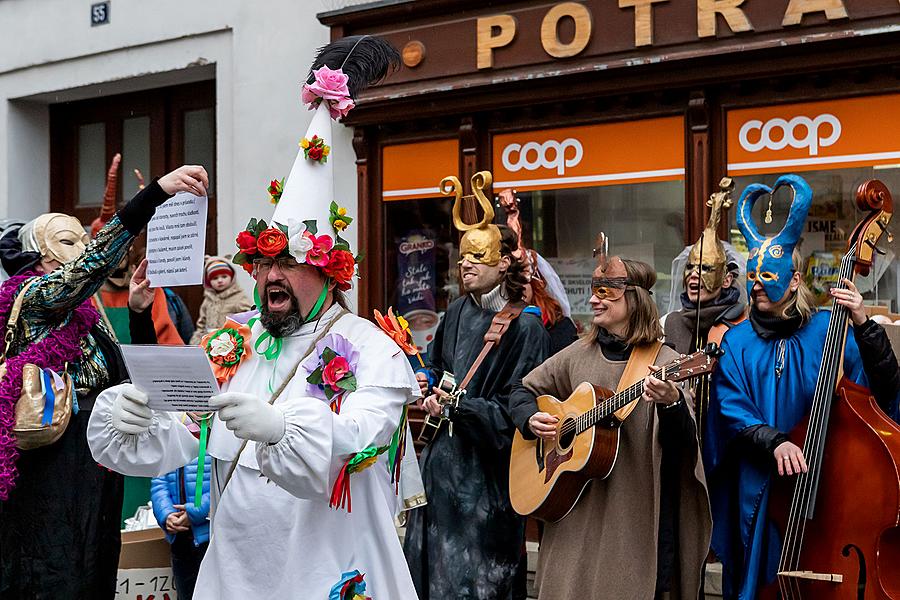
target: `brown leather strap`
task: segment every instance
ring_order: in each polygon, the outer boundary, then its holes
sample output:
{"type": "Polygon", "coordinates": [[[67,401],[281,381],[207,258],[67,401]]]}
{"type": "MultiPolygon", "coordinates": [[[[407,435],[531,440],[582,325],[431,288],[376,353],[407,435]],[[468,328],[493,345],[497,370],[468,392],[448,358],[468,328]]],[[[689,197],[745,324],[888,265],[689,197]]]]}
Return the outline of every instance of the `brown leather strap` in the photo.
{"type": "MultiPolygon", "coordinates": [[[[663,345],[659,340],[649,344],[644,344],[633,348],[623,373],[615,391],[620,392],[628,388],[649,374],[648,367],[654,364],[663,345]]],[[[639,400],[635,400],[614,413],[616,418],[620,421],[624,420],[635,408],[639,400]]]]}
{"type": "Polygon", "coordinates": [[[5,361],[8,350],[14,338],[16,328],[19,316],[25,295],[27,291],[41,277],[34,277],[26,282],[22,289],[17,296],[12,307],[6,328],[3,351],[0,357],[0,361],[5,361]]]}
{"type": "Polygon", "coordinates": [[[711,327],[707,336],[707,343],[716,343],[717,345],[721,345],[722,340],[729,329],[743,321],[747,318],[746,314],[742,314],[739,318],[732,320],[719,323],[711,327]]]}
{"type": "Polygon", "coordinates": [[[457,391],[462,391],[466,388],[491,349],[500,342],[501,338],[505,334],[513,320],[519,317],[525,306],[523,303],[507,303],[493,318],[490,326],[484,336],[485,344],[464,378],[457,388],[457,391]]]}

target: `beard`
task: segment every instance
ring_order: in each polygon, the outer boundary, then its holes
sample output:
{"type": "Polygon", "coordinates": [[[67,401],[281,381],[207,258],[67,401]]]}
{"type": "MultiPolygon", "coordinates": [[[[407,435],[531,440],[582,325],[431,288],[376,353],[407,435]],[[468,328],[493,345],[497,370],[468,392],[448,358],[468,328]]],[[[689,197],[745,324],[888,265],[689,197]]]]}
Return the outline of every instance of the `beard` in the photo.
{"type": "Polygon", "coordinates": [[[300,313],[299,303],[296,297],[291,293],[287,292],[290,298],[290,308],[286,311],[273,312],[269,310],[268,301],[262,300],[260,308],[260,321],[264,327],[273,337],[280,338],[285,337],[294,333],[301,327],[303,323],[300,313]]]}

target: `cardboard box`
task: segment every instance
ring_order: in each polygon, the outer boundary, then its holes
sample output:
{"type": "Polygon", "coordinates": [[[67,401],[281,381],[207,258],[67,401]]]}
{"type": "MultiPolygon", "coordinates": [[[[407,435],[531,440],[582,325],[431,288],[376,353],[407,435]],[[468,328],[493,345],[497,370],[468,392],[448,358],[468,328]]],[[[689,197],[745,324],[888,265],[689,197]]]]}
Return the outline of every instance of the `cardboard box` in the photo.
{"type": "Polygon", "coordinates": [[[171,569],[170,546],[159,527],[149,529],[122,533],[122,543],[117,580],[116,600],[175,600],[177,595],[171,569]]]}
{"type": "Polygon", "coordinates": [[[150,529],[126,532],[122,532],[122,545],[118,569],[152,568],[159,567],[165,568],[170,566],[170,544],[166,541],[163,531],[157,527],[150,529]]]}

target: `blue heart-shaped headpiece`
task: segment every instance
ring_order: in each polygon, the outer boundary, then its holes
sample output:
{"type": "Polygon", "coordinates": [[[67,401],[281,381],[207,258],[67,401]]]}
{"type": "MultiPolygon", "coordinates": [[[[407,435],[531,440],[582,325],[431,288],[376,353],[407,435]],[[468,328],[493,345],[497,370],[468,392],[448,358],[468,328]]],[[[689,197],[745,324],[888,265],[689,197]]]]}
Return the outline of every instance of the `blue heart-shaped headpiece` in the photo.
{"type": "Polygon", "coordinates": [[[751,184],[744,190],[738,203],[736,219],[739,228],[746,240],[749,252],[747,267],[747,291],[750,298],[752,288],[757,281],[761,284],[772,302],[778,302],[786,293],[793,273],[792,254],[803,233],[813,194],[812,190],[804,179],[796,175],[783,175],[777,179],[773,188],[760,184],[751,184]],[[767,237],[760,233],[752,218],[751,211],[758,198],[765,195],[772,194],[782,186],[789,186],[793,191],[794,195],[787,220],[781,231],[774,236],[767,237]]]}

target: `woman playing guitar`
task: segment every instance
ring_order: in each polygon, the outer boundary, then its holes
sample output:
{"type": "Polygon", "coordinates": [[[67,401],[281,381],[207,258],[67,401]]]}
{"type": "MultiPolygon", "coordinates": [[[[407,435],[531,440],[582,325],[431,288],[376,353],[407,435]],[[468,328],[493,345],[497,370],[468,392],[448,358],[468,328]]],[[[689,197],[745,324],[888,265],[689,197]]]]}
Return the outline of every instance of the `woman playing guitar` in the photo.
{"type": "Polygon", "coordinates": [[[546,523],[540,548],[537,585],[540,600],[568,600],[572,598],[656,598],[668,592],[670,598],[696,599],[699,590],[701,567],[707,552],[711,524],[693,414],[682,387],[646,375],[650,365],[665,365],[680,355],[657,341],[661,334],[657,310],[650,291],[656,279],[653,268],[645,263],[606,256],[602,240],[595,251],[599,258],[592,282],[593,327],[583,338],[560,351],[526,376],[511,397],[511,417],[526,439],[542,438],[546,444],[569,435],[551,414],[537,411],[536,397],[544,394],[566,399],[580,382],[588,382],[610,390],[644,380],[644,393],[620,426],[620,441],[615,467],[605,479],[591,481],[569,514],[556,522],[546,523]]]}
{"type": "MultiPolygon", "coordinates": [[[[864,573],[863,537],[872,545],[881,531],[865,531],[863,525],[849,525],[850,537],[839,541],[830,566],[808,560],[803,548],[825,551],[826,542],[816,539],[816,530],[838,532],[851,517],[826,511],[854,489],[854,477],[881,479],[874,470],[875,461],[859,458],[832,475],[838,457],[847,458],[868,438],[853,431],[853,442],[840,446],[839,436],[852,411],[864,429],[899,430],[869,401],[866,390],[858,407],[851,411],[844,389],[868,385],[881,410],[889,414],[895,410],[900,381],[897,362],[883,328],[866,317],[861,296],[851,280],[854,272],[853,248],[842,264],[842,283],[832,291],[833,311],[815,312],[813,296],[802,281],[799,254],[794,249],[804,228],[813,192],[802,178],[790,174],[777,179],[774,189],[787,185],[795,193],[785,227],[774,237],[761,235],[750,216],[755,200],[774,191],[764,185],[749,185],[739,201],[737,221],[750,249],[747,271],[751,318],[727,332],[722,345],[724,352],[712,382],[712,394],[704,448],[714,522],[712,548],[723,563],[723,597],[753,600],[762,594],[787,598],[884,598],[897,596],[874,594],[878,582],[858,586],[857,572],[864,573]],[[772,483],[782,478],[797,479],[796,496],[776,501],[772,483]],[[774,514],[789,507],[791,514],[787,529],[776,528],[774,514]],[[843,379],[835,391],[843,358],[843,379]],[[809,428],[797,425],[809,414],[809,428]],[[859,560],[850,557],[852,545],[859,553],[859,560]],[[847,335],[847,318],[853,323],[852,335],[847,335]],[[778,585],[766,588],[778,575],[778,585]],[[817,524],[806,526],[815,514],[817,524]]],[[[862,185],[860,195],[877,190],[883,210],[872,227],[883,230],[890,218],[890,196],[878,181],[862,185]]],[[[876,513],[876,497],[851,502],[850,513],[876,513]]],[[[876,455],[891,460],[891,444],[874,440],[876,455]]],[[[897,485],[895,469],[892,481],[880,480],[885,499],[897,485]]],[[[870,579],[877,570],[876,551],[867,557],[870,579]]],[[[872,242],[869,256],[878,237],[864,237],[858,243],[872,242]]],[[[884,530],[891,528],[889,508],[884,530]]],[[[896,526],[896,499],[891,513],[896,526]]],[[[897,542],[880,546],[882,553],[897,542]]]]}

